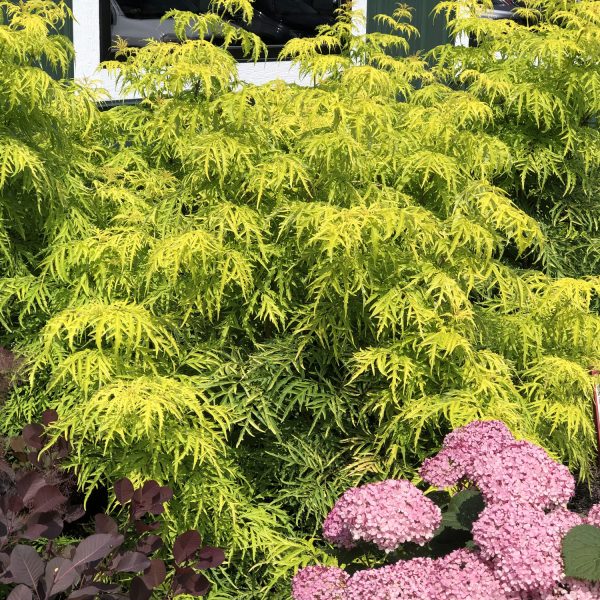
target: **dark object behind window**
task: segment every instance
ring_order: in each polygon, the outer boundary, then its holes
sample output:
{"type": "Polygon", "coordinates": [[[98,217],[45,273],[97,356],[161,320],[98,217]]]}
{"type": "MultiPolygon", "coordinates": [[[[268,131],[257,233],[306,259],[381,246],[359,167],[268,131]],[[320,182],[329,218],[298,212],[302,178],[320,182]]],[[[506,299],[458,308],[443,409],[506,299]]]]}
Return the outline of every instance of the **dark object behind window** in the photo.
{"type": "Polygon", "coordinates": [[[126,16],[130,18],[147,19],[159,19],[169,10],[176,10],[198,12],[206,12],[209,8],[210,0],[118,0],[118,3],[126,16]]]}
{"type": "MultiPolygon", "coordinates": [[[[210,0],[101,0],[101,37],[102,61],[110,57],[110,48],[118,36],[124,39],[133,47],[144,45],[148,39],[157,39],[163,41],[174,41],[176,37],[170,24],[158,22],[166,12],[173,9],[201,13],[207,12],[210,7],[210,0]]],[[[335,19],[335,11],[343,0],[254,0],[254,17],[250,23],[245,23],[234,15],[230,17],[233,23],[261,37],[268,47],[270,59],[274,59],[287,41],[297,37],[307,37],[315,35],[318,26],[333,23],[335,19]]],[[[230,51],[239,61],[244,59],[241,48],[231,47],[230,51]]]]}

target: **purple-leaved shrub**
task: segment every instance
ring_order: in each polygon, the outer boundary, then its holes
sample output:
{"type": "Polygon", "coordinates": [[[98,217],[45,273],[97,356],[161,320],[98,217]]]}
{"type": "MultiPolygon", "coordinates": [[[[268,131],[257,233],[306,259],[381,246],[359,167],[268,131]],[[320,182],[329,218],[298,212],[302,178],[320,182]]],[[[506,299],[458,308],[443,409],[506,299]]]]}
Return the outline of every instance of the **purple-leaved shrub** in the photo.
{"type": "MultiPolygon", "coordinates": [[[[527,441],[517,441],[503,423],[496,421],[475,421],[450,433],[445,439],[441,452],[423,463],[420,473],[425,481],[439,488],[477,486],[486,505],[472,523],[472,544],[439,557],[415,557],[377,568],[361,569],[352,574],[336,567],[312,566],[300,570],[292,580],[293,600],[471,600],[550,600],[556,598],[571,600],[600,600],[600,583],[565,577],[561,542],[568,531],[581,524],[600,526],[600,505],[593,506],[586,518],[569,510],[567,504],[575,489],[575,481],[567,468],[551,459],[543,449],[527,441]]],[[[409,481],[388,480],[347,490],[334,506],[323,525],[324,538],[343,548],[352,548],[359,542],[370,542],[387,553],[398,550],[408,541],[423,545],[434,537],[442,520],[441,510],[409,481]]]]}
{"type": "Polygon", "coordinates": [[[69,455],[70,447],[66,439],[62,437],[52,441],[45,432],[46,427],[59,419],[56,411],[48,410],[43,413],[43,424],[30,424],[24,428],[22,436],[7,440],[10,452],[0,442],[0,597],[9,600],[149,600],[153,597],[170,600],[183,594],[196,597],[205,596],[212,587],[204,573],[222,563],[226,557],[221,549],[203,545],[199,531],[185,531],[175,539],[172,549],[168,551],[159,532],[161,524],[158,519],[165,511],[165,504],[174,496],[170,488],[150,479],[137,489],[128,478],[122,478],[113,485],[117,503],[127,509],[128,519],[120,524],[105,513],[90,514],[76,502],[76,479],[72,471],[63,468],[62,461],[69,455]],[[72,544],[73,536],[64,537],[65,526],[80,522],[76,544],[72,544]],[[82,523],[80,519],[93,516],[93,522],[82,523]]]}

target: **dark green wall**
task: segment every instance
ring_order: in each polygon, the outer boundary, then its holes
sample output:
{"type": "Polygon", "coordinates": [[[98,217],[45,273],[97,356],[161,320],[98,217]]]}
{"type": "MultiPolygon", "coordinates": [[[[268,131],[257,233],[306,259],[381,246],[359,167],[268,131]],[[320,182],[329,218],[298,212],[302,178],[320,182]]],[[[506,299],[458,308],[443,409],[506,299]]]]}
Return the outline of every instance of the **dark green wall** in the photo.
{"type": "MultiPolygon", "coordinates": [[[[65,23],[57,31],[57,33],[67,36],[73,42],[73,24],[72,19],[67,19],[65,23]]],[[[49,74],[54,78],[58,78],[59,75],[47,64],[42,63],[40,66],[49,74]]],[[[74,65],[72,61],[66,76],[73,79],[74,73],[74,65]]],[[[66,5],[72,10],[72,0],[64,0],[66,5]]],[[[1,21],[5,21],[6,17],[7,17],[6,12],[3,12],[1,21]]],[[[17,0],[11,0],[14,2],[17,0]]]]}
{"type": "MultiPolygon", "coordinates": [[[[436,46],[447,43],[449,39],[445,29],[445,22],[442,16],[434,17],[431,13],[439,0],[403,0],[403,3],[413,8],[413,15],[412,24],[416,26],[420,33],[420,37],[411,39],[411,53],[429,50],[436,46]]],[[[398,0],[368,0],[367,5],[368,19],[367,32],[382,31],[381,25],[372,18],[378,14],[392,14],[398,3],[398,0]]]]}
{"type": "MultiPolygon", "coordinates": [[[[73,22],[70,18],[65,21],[62,27],[57,30],[57,33],[64,35],[73,41],[73,22]]],[[[74,78],[74,64],[72,60],[67,75],[68,78],[74,78]]],[[[57,74],[50,68],[46,67],[45,70],[52,76],[56,78],[57,74]]],[[[65,0],[65,4],[72,10],[72,0],[65,0]]]]}

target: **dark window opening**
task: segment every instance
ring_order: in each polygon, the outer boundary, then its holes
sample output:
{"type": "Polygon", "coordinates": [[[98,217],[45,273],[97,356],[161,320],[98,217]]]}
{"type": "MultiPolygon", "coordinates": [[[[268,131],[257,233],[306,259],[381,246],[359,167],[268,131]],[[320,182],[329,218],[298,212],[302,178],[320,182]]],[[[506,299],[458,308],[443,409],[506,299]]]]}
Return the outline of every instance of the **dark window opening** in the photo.
{"type": "MultiPolygon", "coordinates": [[[[202,13],[209,11],[210,0],[100,0],[103,10],[101,10],[101,39],[103,59],[109,56],[109,49],[119,37],[125,40],[131,47],[141,47],[147,44],[148,39],[168,42],[177,41],[172,20],[159,21],[167,11],[174,9],[202,13]]],[[[342,0],[254,0],[254,17],[250,23],[246,23],[234,16],[230,20],[236,25],[260,36],[269,49],[269,58],[274,59],[286,42],[293,38],[314,36],[319,26],[333,23],[336,11],[342,0]]],[[[231,47],[230,51],[239,59],[243,59],[241,48],[231,47]]]]}
{"type": "Polygon", "coordinates": [[[523,4],[518,0],[492,0],[493,9],[486,16],[487,18],[496,19],[509,19],[519,21],[519,18],[515,15],[514,10],[523,4]]]}
{"type": "Polygon", "coordinates": [[[167,2],[159,0],[116,0],[118,4],[126,17],[133,19],[160,19],[167,10],[177,10],[197,12],[203,12],[208,11],[209,1],[179,0],[170,0],[167,2]]]}

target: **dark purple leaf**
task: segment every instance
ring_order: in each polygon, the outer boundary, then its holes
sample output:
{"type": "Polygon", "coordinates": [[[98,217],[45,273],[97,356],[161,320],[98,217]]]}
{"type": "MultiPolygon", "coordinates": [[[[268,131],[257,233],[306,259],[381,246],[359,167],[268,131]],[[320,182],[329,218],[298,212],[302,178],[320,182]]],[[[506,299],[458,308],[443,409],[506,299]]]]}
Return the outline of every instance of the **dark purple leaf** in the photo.
{"type": "Polygon", "coordinates": [[[94,561],[103,559],[111,552],[122,544],[124,539],[122,535],[106,534],[93,534],[80,542],[76,549],[73,559],[73,566],[77,569],[86,564],[94,561]]]}
{"type": "Polygon", "coordinates": [[[174,577],[176,593],[187,593],[194,596],[204,596],[210,589],[210,583],[204,575],[195,573],[192,568],[186,568],[182,569],[179,569],[174,577]]]}
{"type": "Polygon", "coordinates": [[[6,507],[10,512],[17,513],[21,512],[25,506],[21,497],[17,495],[13,495],[7,498],[6,507]]]}
{"type": "Polygon", "coordinates": [[[6,570],[8,568],[10,561],[10,555],[4,552],[0,552],[0,566],[2,570],[6,570]]]}
{"type": "Polygon", "coordinates": [[[66,598],[69,600],[93,600],[97,598],[100,590],[94,585],[91,585],[74,591],[66,598]]]}
{"type": "Polygon", "coordinates": [[[10,439],[9,445],[11,449],[15,452],[20,453],[24,453],[26,450],[26,442],[22,436],[18,436],[10,439]]]}
{"type": "Polygon", "coordinates": [[[166,486],[162,486],[160,489],[160,502],[164,503],[170,501],[173,497],[173,491],[170,487],[166,486]]]}
{"type": "Polygon", "coordinates": [[[143,553],[127,551],[116,559],[113,567],[116,572],[126,572],[137,573],[145,570],[151,565],[150,561],[143,553]]]}
{"type": "Polygon", "coordinates": [[[161,491],[161,487],[155,480],[150,480],[145,482],[141,489],[137,490],[133,496],[145,503],[152,504],[156,502],[156,500],[160,498],[161,491]]]}
{"type": "Polygon", "coordinates": [[[42,417],[42,421],[44,425],[46,427],[52,423],[57,421],[58,419],[58,414],[55,410],[51,409],[47,409],[49,410],[44,411],[42,417]]]}
{"type": "Polygon", "coordinates": [[[46,589],[49,590],[49,595],[57,594],[66,590],[74,585],[79,579],[79,574],[72,568],[73,564],[70,560],[59,557],[55,557],[50,560],[46,566],[45,579],[46,585],[46,589]]]}
{"type": "Polygon", "coordinates": [[[94,521],[95,519],[95,532],[105,534],[118,534],[118,526],[116,522],[109,516],[103,513],[95,514],[94,521]]]}
{"type": "Polygon", "coordinates": [[[46,513],[35,513],[31,515],[25,524],[26,528],[22,535],[23,538],[32,540],[41,537],[51,539],[55,539],[62,533],[64,524],[62,519],[57,512],[48,512],[46,513]]]}
{"type": "Polygon", "coordinates": [[[19,585],[15,587],[7,597],[6,600],[32,600],[33,596],[32,594],[32,590],[24,585],[19,585]]]}
{"type": "Polygon", "coordinates": [[[166,567],[164,561],[160,559],[152,559],[150,562],[150,566],[145,570],[142,579],[144,583],[149,589],[153,589],[162,584],[166,577],[166,567]]]}
{"type": "Polygon", "coordinates": [[[120,504],[125,504],[131,500],[134,494],[134,489],[133,485],[130,480],[126,478],[122,478],[115,483],[114,486],[115,495],[120,504]]]}
{"type": "Polygon", "coordinates": [[[163,545],[162,539],[159,536],[151,534],[144,538],[139,541],[135,550],[144,554],[148,555],[153,553],[160,549],[163,545]]]}
{"type": "Polygon", "coordinates": [[[144,533],[156,530],[160,527],[160,523],[156,522],[152,523],[146,523],[142,521],[135,521],[135,529],[137,533],[144,533]]]}
{"type": "Polygon", "coordinates": [[[67,499],[59,490],[56,486],[50,485],[46,485],[39,489],[33,498],[32,507],[36,512],[47,512],[56,508],[65,503],[67,499]]]}
{"type": "Polygon", "coordinates": [[[199,561],[195,563],[196,568],[203,569],[215,568],[223,563],[225,559],[225,554],[223,550],[219,548],[209,547],[203,547],[197,555],[199,561]]]}
{"type": "Polygon", "coordinates": [[[67,512],[64,517],[65,522],[70,523],[78,520],[83,517],[86,513],[84,509],[81,505],[74,505],[76,506],[69,507],[67,512]]]}
{"type": "Polygon", "coordinates": [[[34,466],[38,467],[43,466],[43,465],[39,458],[39,452],[37,451],[31,451],[33,452],[29,452],[26,456],[27,460],[34,466]]]}
{"type": "Polygon", "coordinates": [[[20,545],[16,545],[12,551],[9,566],[13,582],[18,584],[20,583],[25,584],[34,589],[38,581],[44,572],[44,563],[34,548],[30,546],[20,545]]]}
{"type": "Polygon", "coordinates": [[[157,503],[153,504],[148,508],[147,512],[155,516],[163,514],[165,512],[165,508],[161,501],[157,503]]]}
{"type": "Polygon", "coordinates": [[[102,592],[102,597],[111,597],[112,593],[116,595],[112,597],[122,597],[119,593],[121,590],[120,586],[115,584],[95,583],[92,584],[78,590],[74,591],[68,596],[68,600],[91,600],[97,598],[98,594],[102,592]]]}
{"type": "Polygon", "coordinates": [[[43,446],[43,436],[44,430],[42,426],[38,424],[30,424],[25,427],[22,434],[25,442],[29,447],[41,450],[43,446]]]}
{"type": "Polygon", "coordinates": [[[72,577],[75,572],[79,577],[79,572],[83,570],[88,563],[103,559],[115,548],[122,544],[123,540],[123,536],[119,535],[105,534],[94,534],[81,541],[77,547],[71,559],[61,563],[55,580],[72,577]]]}
{"type": "Polygon", "coordinates": [[[131,513],[134,518],[138,518],[148,513],[155,514],[160,514],[165,511],[161,501],[161,488],[156,481],[152,480],[146,482],[143,486],[135,491],[132,497],[131,513]]]}
{"type": "Polygon", "coordinates": [[[148,589],[145,584],[143,580],[138,576],[132,580],[129,592],[129,598],[132,600],[149,600],[152,595],[152,590],[148,589]]]}
{"type": "Polygon", "coordinates": [[[16,484],[17,492],[21,497],[25,504],[29,503],[40,489],[46,485],[46,481],[41,474],[31,471],[30,472],[26,472],[24,476],[20,477],[16,484]]]}
{"type": "Polygon", "coordinates": [[[177,564],[181,564],[194,555],[201,546],[201,539],[200,535],[197,531],[191,530],[180,535],[176,540],[173,547],[173,555],[177,564]]]}
{"type": "Polygon", "coordinates": [[[0,473],[4,473],[4,474],[8,475],[11,480],[14,480],[14,472],[12,468],[8,462],[3,459],[0,458],[0,473]]]}

